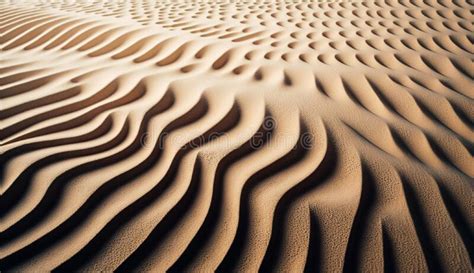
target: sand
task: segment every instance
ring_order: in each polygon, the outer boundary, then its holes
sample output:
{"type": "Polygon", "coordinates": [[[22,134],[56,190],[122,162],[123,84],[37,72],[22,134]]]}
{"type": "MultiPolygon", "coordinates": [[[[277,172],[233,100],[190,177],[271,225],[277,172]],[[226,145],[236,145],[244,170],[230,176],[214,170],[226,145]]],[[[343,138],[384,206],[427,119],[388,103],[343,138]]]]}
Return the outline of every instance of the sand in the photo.
{"type": "Polygon", "coordinates": [[[471,272],[473,259],[474,195],[474,85],[473,6],[471,1],[456,0],[272,2],[227,2],[123,1],[0,1],[0,51],[1,149],[0,270],[25,272],[56,271],[251,272],[471,272]]]}

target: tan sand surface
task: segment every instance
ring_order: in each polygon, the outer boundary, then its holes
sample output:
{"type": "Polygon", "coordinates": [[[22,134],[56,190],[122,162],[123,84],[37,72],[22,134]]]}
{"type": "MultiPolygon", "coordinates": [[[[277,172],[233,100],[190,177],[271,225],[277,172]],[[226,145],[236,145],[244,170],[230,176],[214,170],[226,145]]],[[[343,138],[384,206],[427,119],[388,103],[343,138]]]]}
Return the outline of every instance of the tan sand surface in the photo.
{"type": "Polygon", "coordinates": [[[232,1],[119,1],[0,0],[0,132],[1,146],[0,173],[0,272],[56,271],[251,272],[471,272],[474,253],[474,79],[474,4],[467,0],[424,0],[232,1]]]}

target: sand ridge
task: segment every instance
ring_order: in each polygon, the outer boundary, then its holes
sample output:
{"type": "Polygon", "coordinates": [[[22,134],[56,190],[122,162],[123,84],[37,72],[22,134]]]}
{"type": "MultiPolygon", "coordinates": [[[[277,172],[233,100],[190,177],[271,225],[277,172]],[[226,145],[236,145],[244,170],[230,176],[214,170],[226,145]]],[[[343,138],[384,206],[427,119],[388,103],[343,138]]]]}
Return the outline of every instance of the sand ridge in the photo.
{"type": "Polygon", "coordinates": [[[473,248],[474,107],[472,3],[468,1],[416,0],[339,1],[310,2],[88,1],[67,2],[63,1],[0,3],[1,197],[0,271],[102,271],[241,272],[419,272],[468,272],[472,270],[473,248]]]}

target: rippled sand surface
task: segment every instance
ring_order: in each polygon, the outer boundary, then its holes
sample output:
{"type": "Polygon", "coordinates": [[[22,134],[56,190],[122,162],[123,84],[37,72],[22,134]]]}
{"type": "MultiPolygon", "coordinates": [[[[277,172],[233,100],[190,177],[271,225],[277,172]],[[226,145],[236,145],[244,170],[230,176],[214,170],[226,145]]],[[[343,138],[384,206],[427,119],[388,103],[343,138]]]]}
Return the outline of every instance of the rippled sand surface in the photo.
{"type": "Polygon", "coordinates": [[[73,271],[244,272],[471,272],[473,255],[474,99],[473,63],[474,53],[473,1],[453,0],[403,0],[291,2],[128,1],[0,1],[0,127],[1,151],[0,268],[1,272],[73,271]]]}

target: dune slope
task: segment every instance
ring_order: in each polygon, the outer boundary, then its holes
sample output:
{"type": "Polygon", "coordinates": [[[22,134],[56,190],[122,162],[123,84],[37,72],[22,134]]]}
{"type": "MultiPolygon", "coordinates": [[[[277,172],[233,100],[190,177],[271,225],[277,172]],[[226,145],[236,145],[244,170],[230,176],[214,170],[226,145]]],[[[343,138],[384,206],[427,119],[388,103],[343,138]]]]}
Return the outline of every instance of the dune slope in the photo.
{"type": "Polygon", "coordinates": [[[473,63],[474,59],[472,1],[455,0],[274,2],[126,1],[37,1],[0,2],[0,134],[2,155],[0,161],[0,271],[94,271],[213,272],[471,272],[473,257],[474,98],[473,63]]]}

